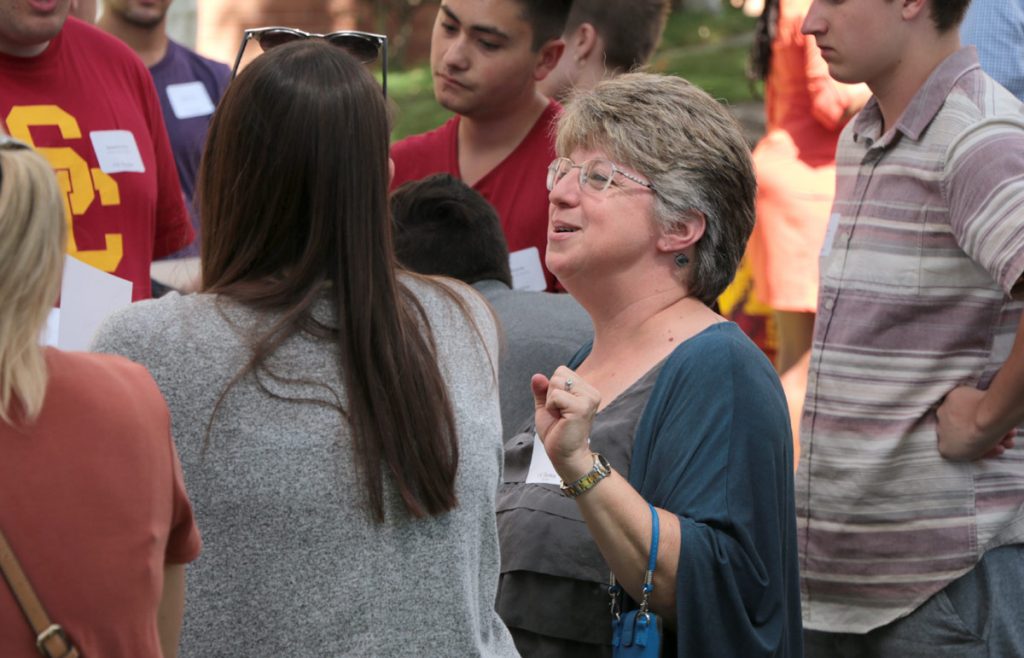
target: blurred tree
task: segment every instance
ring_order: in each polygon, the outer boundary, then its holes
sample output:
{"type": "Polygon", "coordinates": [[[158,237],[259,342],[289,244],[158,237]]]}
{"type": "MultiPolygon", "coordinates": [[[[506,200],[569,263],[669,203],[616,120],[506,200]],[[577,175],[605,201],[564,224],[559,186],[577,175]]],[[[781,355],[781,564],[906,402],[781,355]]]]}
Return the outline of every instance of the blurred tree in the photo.
{"type": "Polygon", "coordinates": [[[389,36],[389,55],[395,67],[402,68],[410,64],[409,57],[415,59],[423,55],[417,50],[422,50],[423,43],[429,44],[429,27],[426,34],[418,33],[424,28],[424,17],[428,16],[432,20],[440,0],[361,0],[363,15],[367,17],[374,30],[389,36]]]}
{"type": "Polygon", "coordinates": [[[685,11],[701,11],[716,14],[720,13],[722,9],[722,0],[673,0],[673,9],[681,9],[685,11]]]}

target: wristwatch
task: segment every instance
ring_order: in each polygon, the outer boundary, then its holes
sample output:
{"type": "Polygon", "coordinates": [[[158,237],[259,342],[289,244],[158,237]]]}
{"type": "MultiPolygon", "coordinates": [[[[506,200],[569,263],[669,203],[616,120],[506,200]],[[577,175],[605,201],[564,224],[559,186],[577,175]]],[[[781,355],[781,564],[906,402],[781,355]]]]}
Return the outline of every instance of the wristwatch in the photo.
{"type": "Polygon", "coordinates": [[[599,482],[612,473],[611,467],[607,460],[597,452],[593,453],[594,463],[593,468],[573,483],[567,485],[564,481],[560,483],[560,488],[564,495],[572,498],[576,498],[592,488],[599,482]]]}

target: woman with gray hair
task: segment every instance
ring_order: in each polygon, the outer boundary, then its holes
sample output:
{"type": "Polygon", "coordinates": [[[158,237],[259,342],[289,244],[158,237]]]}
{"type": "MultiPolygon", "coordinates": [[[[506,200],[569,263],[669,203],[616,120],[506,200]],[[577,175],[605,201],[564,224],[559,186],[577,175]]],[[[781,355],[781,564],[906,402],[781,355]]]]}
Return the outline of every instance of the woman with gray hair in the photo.
{"type": "MultiPolygon", "coordinates": [[[[711,307],[733,276],[753,225],[755,182],[749,152],[733,118],[707,94],[679,78],[635,73],[605,81],[571,99],[558,125],[557,157],[548,170],[550,201],[547,265],[594,320],[595,339],[555,373],[534,375],[535,426],[506,443],[506,468],[498,506],[503,575],[496,604],[524,656],[610,655],[613,641],[609,602],[609,571],[632,601],[649,600],[650,610],[664,619],[663,655],[718,656],[798,656],[802,654],[790,431],[784,396],[772,365],[735,325],[724,321],[711,307]],[[660,527],[654,569],[648,569],[655,529],[660,527]]],[[[620,645],[636,627],[621,626],[620,645]]]]}

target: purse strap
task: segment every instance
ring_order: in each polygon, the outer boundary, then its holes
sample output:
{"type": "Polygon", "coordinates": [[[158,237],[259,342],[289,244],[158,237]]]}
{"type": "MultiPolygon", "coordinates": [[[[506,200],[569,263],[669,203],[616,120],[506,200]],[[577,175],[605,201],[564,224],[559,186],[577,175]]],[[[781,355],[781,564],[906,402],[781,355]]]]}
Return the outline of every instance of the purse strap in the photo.
{"type": "MultiPolygon", "coordinates": [[[[654,588],[653,577],[656,565],[659,540],[659,518],[653,505],[648,503],[652,518],[652,536],[648,564],[641,589],[642,595],[639,607],[642,614],[647,615],[649,611],[649,597],[654,588]]],[[[620,596],[622,589],[615,579],[614,572],[610,576],[610,583],[608,591],[611,598],[611,611],[614,618],[618,619],[621,608],[620,596]]]]}
{"type": "Polygon", "coordinates": [[[36,647],[45,658],[80,658],[78,650],[67,637],[61,626],[51,622],[41,602],[30,584],[4,534],[0,529],[0,569],[25,617],[36,636],[36,647]]]}
{"type": "Polygon", "coordinates": [[[648,567],[645,573],[644,582],[642,588],[642,599],[640,603],[640,609],[642,613],[647,614],[649,607],[649,597],[654,588],[653,577],[655,569],[657,557],[659,538],[659,519],[655,509],[650,503],[648,503],[652,517],[652,536],[648,567]]]}

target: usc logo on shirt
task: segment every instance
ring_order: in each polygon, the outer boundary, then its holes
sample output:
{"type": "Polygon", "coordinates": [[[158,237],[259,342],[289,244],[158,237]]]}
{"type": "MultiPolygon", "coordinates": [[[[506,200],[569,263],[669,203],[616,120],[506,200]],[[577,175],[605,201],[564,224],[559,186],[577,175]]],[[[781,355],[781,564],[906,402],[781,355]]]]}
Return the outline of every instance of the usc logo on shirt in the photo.
{"type": "MultiPolygon", "coordinates": [[[[105,248],[98,250],[78,250],[74,232],[74,218],[84,215],[97,200],[103,206],[116,206],[121,204],[120,191],[116,181],[97,167],[90,167],[87,161],[72,146],[56,147],[37,147],[32,139],[31,127],[51,126],[56,127],[63,138],[70,141],[83,139],[81,130],[76,118],[56,105],[15,105],[5,119],[10,135],[30,145],[48,160],[55,171],[60,188],[64,196],[65,217],[68,229],[68,241],[67,250],[70,255],[104,272],[115,272],[124,255],[123,235],[119,233],[104,233],[105,248]]],[[[86,140],[84,148],[92,148],[86,140]]]]}

